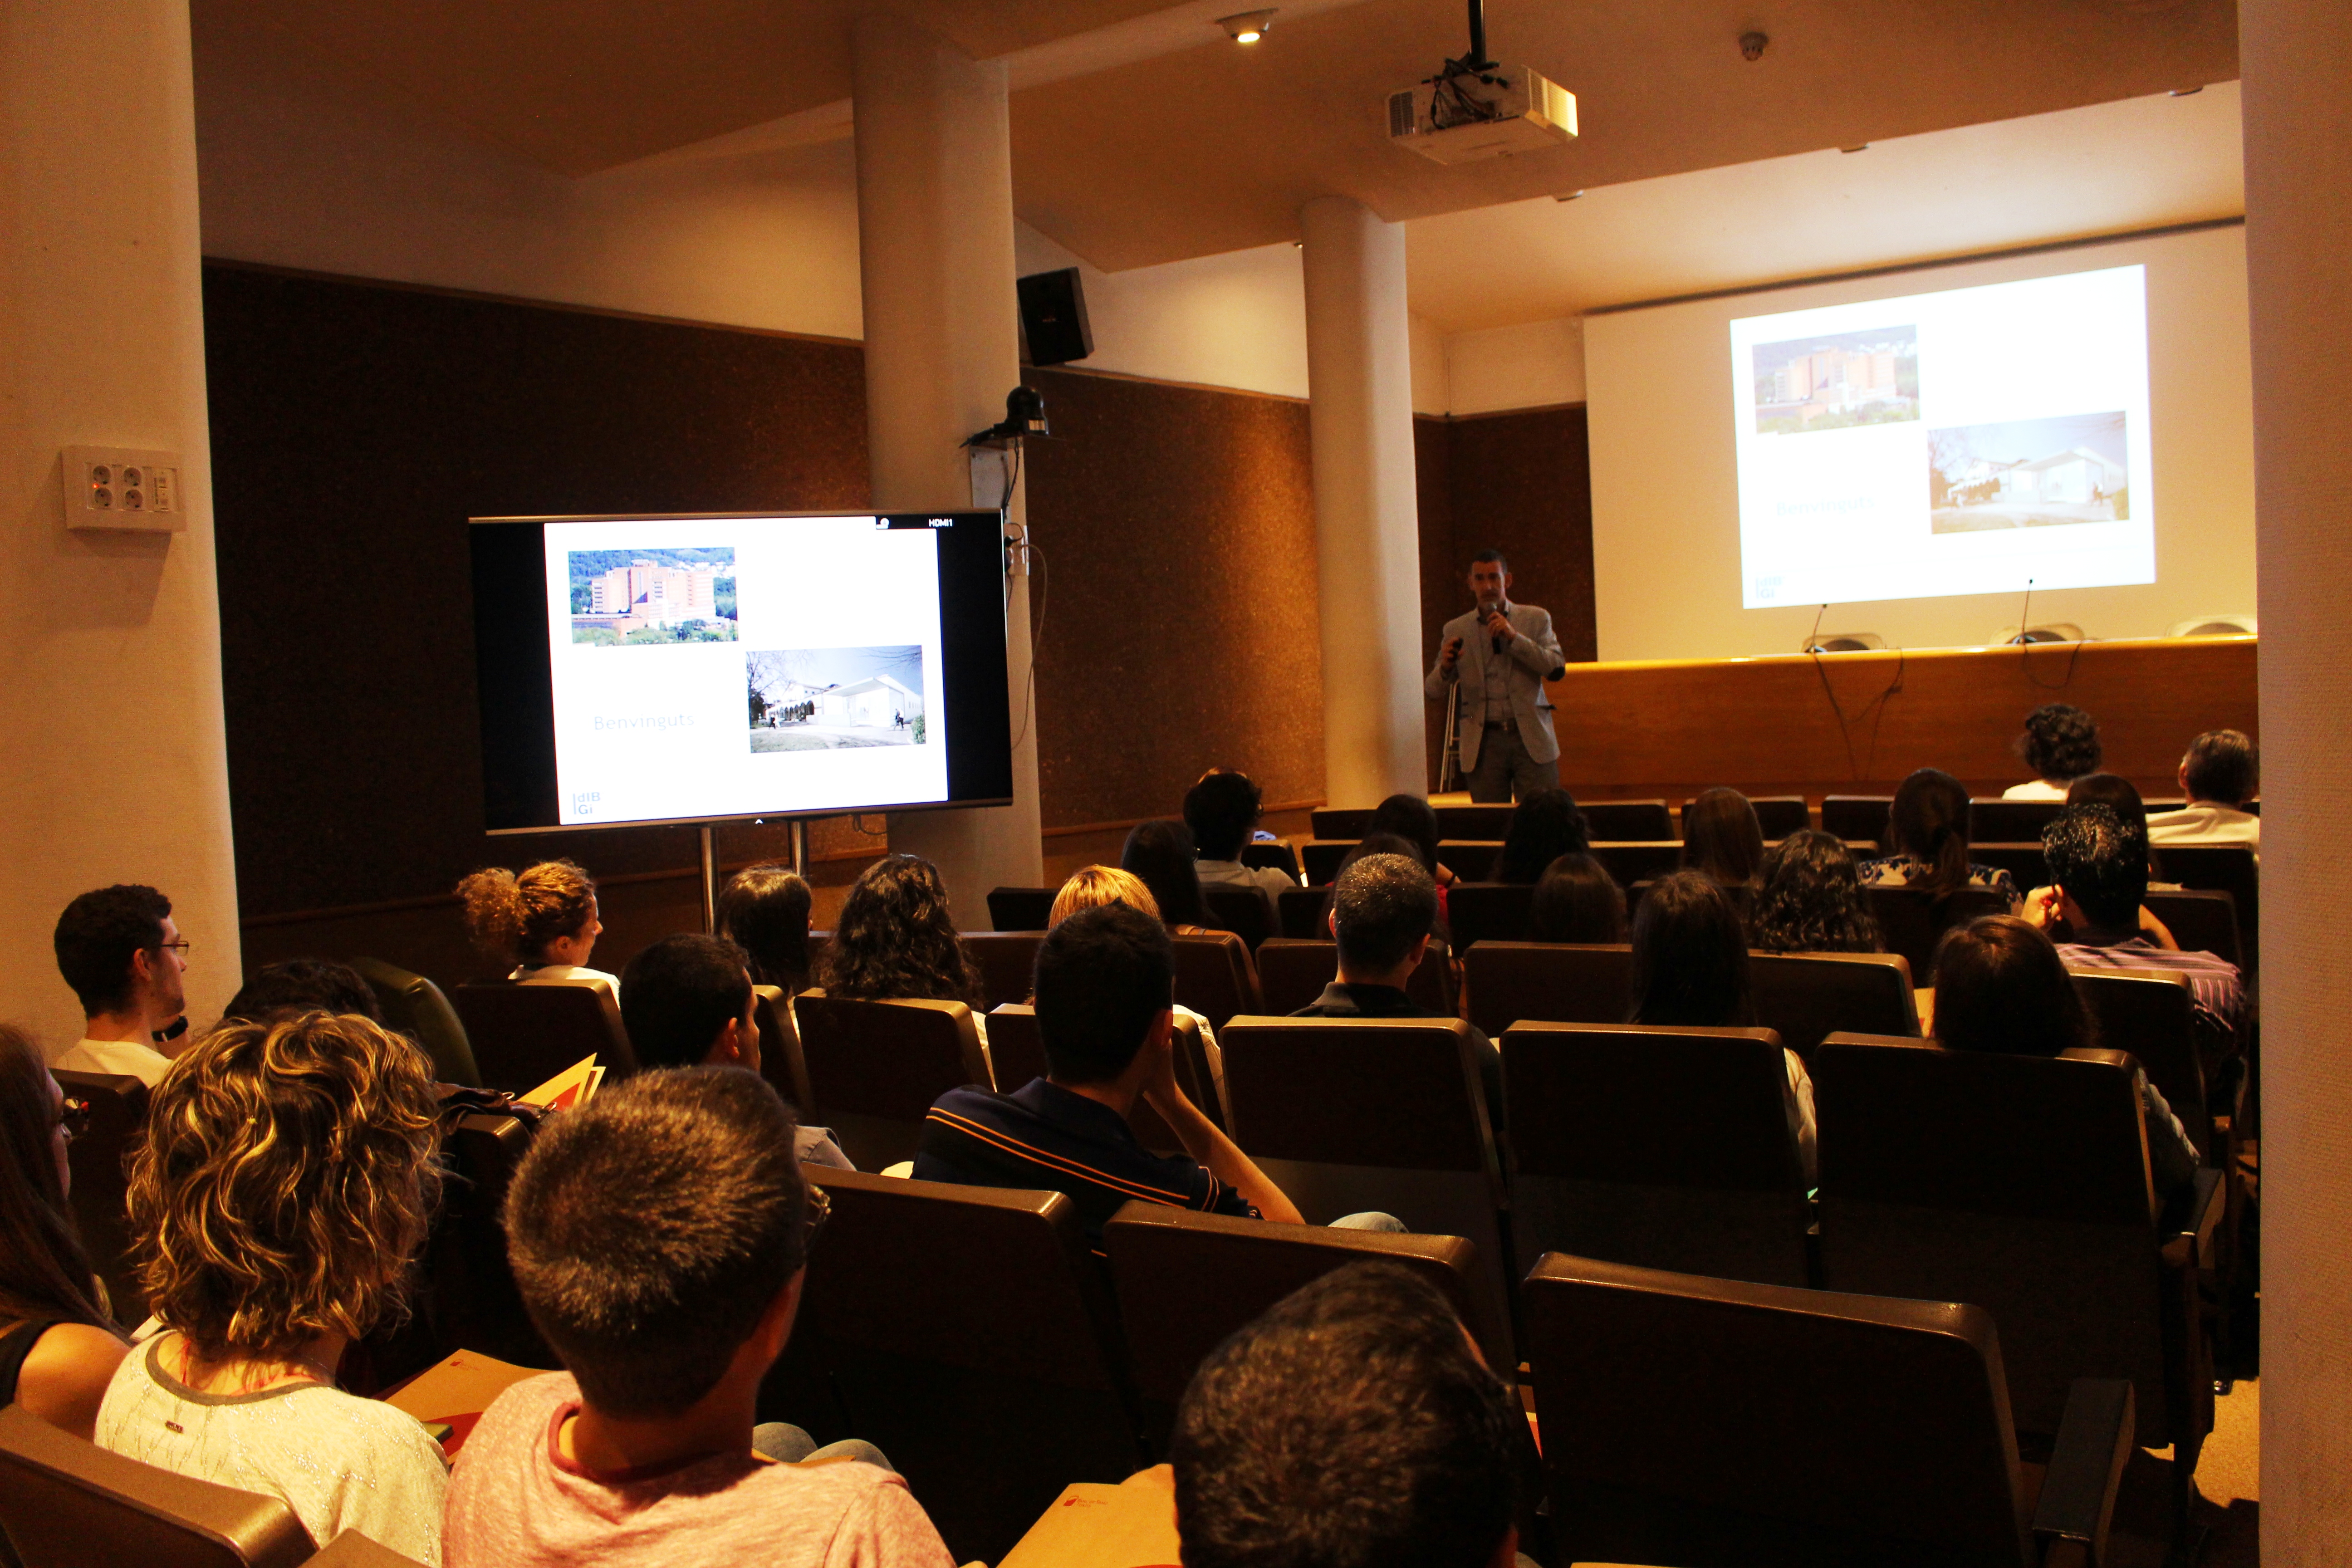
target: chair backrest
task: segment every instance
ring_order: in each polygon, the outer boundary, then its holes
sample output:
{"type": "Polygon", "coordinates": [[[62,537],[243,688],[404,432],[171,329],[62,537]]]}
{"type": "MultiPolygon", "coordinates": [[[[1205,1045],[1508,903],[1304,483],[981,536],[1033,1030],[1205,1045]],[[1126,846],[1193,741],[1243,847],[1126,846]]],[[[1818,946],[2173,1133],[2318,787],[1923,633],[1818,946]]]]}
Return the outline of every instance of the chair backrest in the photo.
{"type": "Polygon", "coordinates": [[[1175,1000],[1206,1017],[1213,1029],[1222,1030],[1227,1019],[1238,1014],[1254,1014],[1265,1011],[1256,970],[1248,949],[1239,937],[1228,931],[1175,936],[1175,1000]]]}
{"type": "Polygon", "coordinates": [[[1107,1281],[1067,1197],[1058,1194],[936,1184],[804,1166],[832,1206],[822,1244],[811,1252],[803,1303],[792,1342],[763,1394],[761,1412],[801,1424],[824,1442],[853,1435],[880,1446],[904,1477],[959,1561],[999,1561],[1070,1481],[1121,1481],[1141,1464],[1107,1281]]]}
{"type": "Polygon", "coordinates": [[[1807,1284],[1808,1183],[1787,1112],[1787,1058],[1769,1029],[1664,1028],[1628,1025],[1530,1023],[1516,1026],[1501,1037],[1507,1124],[1511,1128],[1513,1228],[1521,1272],[1551,1250],[1730,1279],[1807,1284]]]}
{"type": "Polygon", "coordinates": [[[1902,955],[1909,963],[1914,979],[1924,983],[1931,976],[1934,950],[1946,931],[1985,915],[2008,913],[2010,908],[2005,895],[1994,889],[1965,886],[1939,898],[1919,888],[1889,885],[1866,889],[1887,952],[1902,955]]]}
{"type": "Polygon", "coordinates": [[[108,1290],[110,1304],[121,1321],[135,1325],[147,1316],[146,1294],[131,1265],[125,1158],[142,1128],[149,1100],[149,1086],[134,1077],[55,1069],[54,1075],[65,1093],[91,1105],[90,1122],[68,1147],[72,1183],[69,1201],[82,1245],[108,1290]]]}
{"type": "Polygon", "coordinates": [[[1948,1050],[1933,1043],[1842,1036],[1823,1043],[1811,1063],[1820,1130],[1819,1201],[1823,1284],[1835,1290],[1979,1304],[2000,1324],[2013,1417],[2021,1431],[2053,1434],[2072,1380],[2082,1377],[2126,1377],[2137,1385],[2140,1441],[2158,1447],[2168,1439],[2164,1288],[2148,1163],[2130,1058],[2109,1049],[2041,1058],[1948,1050]]]}
{"type": "Polygon", "coordinates": [[[984,999],[990,1007],[1004,1004],[1025,1001],[1032,994],[1035,956],[1045,936],[1044,929],[1015,931],[1001,928],[993,932],[963,934],[961,939],[979,972],[984,999]]]}
{"type": "Polygon", "coordinates": [[[2074,971],[2074,989],[2095,1025],[2098,1045],[2107,1049],[2131,1053],[2182,1123],[2204,1163],[2218,1163],[2193,1008],[2193,994],[2186,975],[2168,970],[2100,970],[2074,971]]]}
{"type": "Polygon", "coordinates": [[[1343,839],[1315,839],[1297,847],[1303,869],[1309,887],[1327,887],[1334,881],[1340,864],[1360,840],[1360,837],[1343,839]]]}
{"type": "Polygon", "coordinates": [[[1605,840],[1596,837],[1589,847],[1589,851],[1622,887],[1630,889],[1634,883],[1666,876],[1680,868],[1682,843],[1673,839],[1628,841],[1605,840]]]}
{"type": "Polygon", "coordinates": [[[799,994],[794,1005],[814,1104],[806,1109],[813,1120],[834,1129],[844,1151],[861,1170],[877,1170],[914,1156],[930,1105],[943,1093],[966,1084],[992,1085],[970,1009],[961,1002],[921,999],[867,1001],[831,997],[820,987],[799,994]]]}
{"type": "Polygon", "coordinates": [[[2244,969],[2246,965],[2233,894],[2221,889],[2182,889],[2167,890],[2150,889],[2145,899],[2146,905],[2172,932],[2182,950],[2209,952],[2244,969]]]}
{"type": "Polygon", "coordinates": [[[2011,843],[2039,841],[2043,829],[2067,808],[2065,801],[1994,798],[1974,798],[1969,801],[1969,829],[1971,841],[2011,843]]]}
{"type": "Polygon", "coordinates": [[[999,932],[1035,931],[1048,928],[1051,910],[1059,889],[1006,886],[991,889],[986,899],[992,925],[999,932]]]}
{"type": "Polygon", "coordinates": [[[1490,840],[1498,842],[1507,837],[1517,808],[1514,805],[1489,803],[1433,805],[1441,839],[1490,840]]]}
{"type": "Polygon", "coordinates": [[[1918,1036],[1919,1028],[1912,973],[1900,954],[1750,954],[1750,980],[1759,1025],[1777,1031],[1784,1046],[1807,1058],[1826,1035],[1839,1031],[1889,1036],[1918,1036]]]}
{"type": "MultiPolygon", "coordinates": [[[[1775,842],[1811,826],[1811,816],[1804,795],[1749,796],[1749,802],[1756,813],[1762,836],[1767,842],[1775,842]]],[[[1696,799],[1686,799],[1680,809],[1680,819],[1686,826],[1687,815],[1696,799]]]]}
{"type": "Polygon", "coordinates": [[[432,1327],[447,1349],[469,1348],[520,1366],[552,1366],[560,1364],[530,1320],[513,1279],[501,1222],[501,1208],[514,1173],[529,1148],[537,1123],[512,1115],[475,1112],[459,1117],[445,1135],[444,1152],[459,1179],[446,1185],[443,1208],[429,1239],[422,1276],[432,1327]]]}
{"type": "MultiPolygon", "coordinates": [[[[1002,1092],[1011,1093],[1048,1074],[1048,1063],[1033,1004],[1009,1004],[992,1010],[988,1017],[990,1056],[1002,1092]]],[[[1179,1014],[1174,1021],[1175,1068],[1179,1082],[1188,1098],[1222,1129],[1226,1123],[1221,1088],[1210,1067],[1205,1045],[1196,1021],[1179,1014]]],[[[1156,1153],[1183,1152],[1183,1142],[1148,1103],[1139,1100],[1129,1113],[1129,1121],[1139,1142],[1156,1153]]]]}
{"type": "Polygon", "coordinates": [[[1207,925],[1235,934],[1254,952],[1265,940],[1279,931],[1278,916],[1273,896],[1262,888],[1234,884],[1212,884],[1202,887],[1207,925]]]}
{"type": "Polygon", "coordinates": [[[1276,897],[1281,935],[1286,938],[1304,940],[1323,940],[1328,938],[1328,930],[1327,922],[1332,894],[1329,886],[1285,889],[1276,897]]]}
{"type": "Polygon", "coordinates": [[[1527,884],[1475,883],[1460,881],[1448,889],[1448,915],[1457,952],[1480,941],[1527,941],[1534,887],[1527,884]]]}
{"type": "Polygon", "coordinates": [[[2014,1568],[2031,1560],[2019,1458],[2004,1388],[2002,1343],[1990,1315],[1974,1305],[1895,1300],[1696,1277],[1556,1254],[1542,1259],[1521,1290],[1524,1345],[1532,1365],[1555,1534],[1563,1561],[1756,1565],[1896,1563],[1948,1568],[2014,1568]]]}
{"type": "Polygon", "coordinates": [[[2049,880],[2042,847],[2038,837],[2029,841],[1971,841],[1969,858],[1972,862],[2009,872],[2012,880],[2021,891],[2047,884],[2049,880]]]}
{"type": "Polygon", "coordinates": [[[387,1026],[417,1040],[433,1058],[437,1081],[479,1088],[482,1080],[465,1029],[443,991],[432,981],[373,958],[352,958],[350,965],[362,975],[375,995],[387,1026]]]}
{"type": "Polygon", "coordinates": [[[1892,795],[1827,795],[1822,800],[1819,820],[1822,830],[1845,841],[1883,842],[1890,818],[1893,801],[1892,795]]]}
{"type": "Polygon", "coordinates": [[[459,984],[449,997],[467,1033],[485,1088],[520,1092],[530,1090],[593,1053],[612,1080],[633,1074],[637,1068],[612,990],[601,982],[566,979],[520,984],[509,982],[459,984]]]}
{"type": "Polygon", "coordinates": [[[780,986],[754,984],[755,1014],[760,1031],[762,1077],[805,1119],[813,1100],[795,1017],[789,999],[780,986]]]}
{"type": "Polygon", "coordinates": [[[1673,840],[1677,837],[1666,800],[1580,801],[1592,840],[1652,841],[1673,840]]]}
{"type": "Polygon", "coordinates": [[[2157,847],[2168,878],[2189,889],[2228,891],[2233,896],[2247,968],[2259,965],[2260,932],[2259,878],[2253,847],[2242,844],[2168,844],[2157,847]]]}
{"type": "MultiPolygon", "coordinates": [[[[1255,959],[1261,983],[1264,1012],[1270,1016],[1286,1016],[1312,1004],[1338,976],[1338,948],[1335,941],[1279,938],[1270,940],[1258,949],[1255,959]]],[[[1407,992],[1419,1005],[1436,1016],[1450,1016],[1455,1013],[1449,951],[1444,943],[1433,940],[1408,982],[1407,992]]]]}
{"type": "Polygon", "coordinates": [[[109,1451],[49,1426],[17,1405],[0,1409],[0,1521],[24,1568],[291,1568],[313,1556],[315,1545],[283,1500],[184,1477],[109,1451]]]}
{"type": "Polygon", "coordinates": [[[1631,1009],[1631,947],[1627,944],[1561,944],[1483,941],[1463,953],[1464,982],[1472,1022],[1491,1037],[1497,1038],[1513,1024],[1522,1019],[1580,1023],[1623,1022],[1631,1009]]]}
{"type": "Polygon", "coordinates": [[[1376,808],[1345,808],[1321,807],[1310,811],[1310,824],[1314,837],[1355,840],[1366,836],[1376,808]]]}
{"type": "Polygon", "coordinates": [[[1441,840],[1438,848],[1438,863],[1462,880],[1486,880],[1491,875],[1502,847],[1502,840],[1472,840],[1449,838],[1441,840]]]}
{"type": "Polygon", "coordinates": [[[1241,853],[1240,863],[1253,869],[1277,869],[1295,880],[1300,876],[1300,867],[1293,847],[1286,842],[1254,841],[1244,846],[1241,853]]]}

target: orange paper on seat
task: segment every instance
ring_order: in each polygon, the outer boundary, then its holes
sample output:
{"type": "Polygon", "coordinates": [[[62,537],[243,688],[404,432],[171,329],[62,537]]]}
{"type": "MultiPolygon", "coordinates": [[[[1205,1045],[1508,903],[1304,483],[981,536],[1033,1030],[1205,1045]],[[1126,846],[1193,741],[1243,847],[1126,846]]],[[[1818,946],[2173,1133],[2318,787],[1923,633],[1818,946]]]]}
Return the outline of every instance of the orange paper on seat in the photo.
{"type": "Polygon", "coordinates": [[[1138,1472],[1120,1484],[1072,1483],[1000,1563],[1000,1568],[1176,1568],[1179,1559],[1171,1467],[1165,1464],[1138,1472]]]}

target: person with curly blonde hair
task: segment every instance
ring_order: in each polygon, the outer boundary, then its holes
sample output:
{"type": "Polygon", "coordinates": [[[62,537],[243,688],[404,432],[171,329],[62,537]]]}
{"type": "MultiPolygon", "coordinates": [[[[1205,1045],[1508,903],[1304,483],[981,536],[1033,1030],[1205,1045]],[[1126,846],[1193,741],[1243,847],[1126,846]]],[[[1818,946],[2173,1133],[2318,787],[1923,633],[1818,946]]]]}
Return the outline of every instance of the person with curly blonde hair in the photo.
{"type": "Polygon", "coordinates": [[[577,863],[565,859],[539,862],[518,873],[496,867],[477,870],[457,886],[469,935],[478,949],[498,962],[514,965],[508,978],[520,982],[563,979],[599,981],[618,994],[619,979],[612,973],[585,966],[602,931],[595,884],[577,863]]]}
{"type": "Polygon", "coordinates": [[[411,1416],[336,1388],[335,1373],[347,1344],[403,1313],[411,1266],[438,1194],[436,1098],[430,1061],[415,1043],[360,1016],[312,1013],[260,1023],[228,1022],[184,1051],[152,1092],[145,1136],[130,1160],[128,1202],[135,1266],[163,1332],[122,1360],[97,1415],[99,1445],[176,1473],[283,1499],[318,1543],[351,1529],[427,1563],[438,1563],[446,1469],[438,1446],[411,1416]]]}

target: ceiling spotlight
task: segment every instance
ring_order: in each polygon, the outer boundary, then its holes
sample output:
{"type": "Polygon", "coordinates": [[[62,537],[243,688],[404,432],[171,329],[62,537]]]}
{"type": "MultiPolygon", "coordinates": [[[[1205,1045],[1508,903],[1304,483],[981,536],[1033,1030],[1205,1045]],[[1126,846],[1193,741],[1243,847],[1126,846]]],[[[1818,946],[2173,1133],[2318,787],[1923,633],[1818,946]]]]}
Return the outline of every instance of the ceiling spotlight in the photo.
{"type": "Polygon", "coordinates": [[[1769,36],[1759,31],[1751,31],[1742,35],[1738,42],[1743,58],[1752,63],[1761,58],[1769,43],[1769,36]]]}
{"type": "Polygon", "coordinates": [[[1232,15],[1218,19],[1218,23],[1235,42],[1245,45],[1256,42],[1270,29],[1276,11],[1273,7],[1232,15]]]}

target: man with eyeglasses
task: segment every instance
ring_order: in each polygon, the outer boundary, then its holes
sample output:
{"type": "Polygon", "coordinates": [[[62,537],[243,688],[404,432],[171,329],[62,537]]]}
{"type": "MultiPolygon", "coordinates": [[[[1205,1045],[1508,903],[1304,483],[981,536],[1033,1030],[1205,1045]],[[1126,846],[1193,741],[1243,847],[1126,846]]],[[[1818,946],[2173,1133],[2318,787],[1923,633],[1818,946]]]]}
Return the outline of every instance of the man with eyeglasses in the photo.
{"type": "Polygon", "coordinates": [[[58,922],[52,942],[60,973],[79,999],[86,1017],[83,1037],[52,1064],[59,1069],[133,1077],[152,1085],[160,1079],[170,1062],[153,1042],[184,1015],[184,979],[189,945],[171,918],[171,901],[156,889],[142,885],[117,885],[82,894],[68,905],[58,922]]]}

